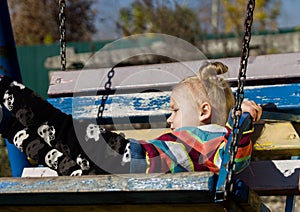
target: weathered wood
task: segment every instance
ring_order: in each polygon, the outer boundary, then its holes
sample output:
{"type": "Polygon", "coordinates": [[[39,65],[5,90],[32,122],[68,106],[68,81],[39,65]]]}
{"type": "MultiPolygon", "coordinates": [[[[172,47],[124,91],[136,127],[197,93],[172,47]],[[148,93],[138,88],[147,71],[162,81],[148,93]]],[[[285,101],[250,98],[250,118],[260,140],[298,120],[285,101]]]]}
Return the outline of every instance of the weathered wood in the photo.
{"type": "Polygon", "coordinates": [[[256,124],[254,134],[252,137],[253,144],[254,142],[253,156],[259,157],[270,158],[278,156],[283,156],[286,158],[293,156],[300,156],[300,139],[298,134],[296,130],[291,122],[267,122],[263,124],[256,124]]]}
{"type": "MultiPolygon", "coordinates": [[[[224,212],[224,208],[222,205],[213,203],[203,204],[183,203],[185,204],[152,204],[134,204],[130,205],[126,204],[110,204],[88,205],[78,205],[74,204],[70,205],[40,205],[30,206],[26,205],[20,206],[0,206],[3,211],[41,212],[40,211],[46,212],[51,211],[70,211],[74,212],[91,211],[106,211],[122,211],[129,212],[136,211],[151,212],[155,211],[178,212],[186,211],[213,212],[224,212]]],[[[255,207],[252,201],[250,205],[250,203],[241,203],[239,206],[232,202],[230,211],[239,212],[270,212],[269,208],[262,202],[256,200],[255,207]]]]}
{"type": "MultiPolygon", "coordinates": [[[[213,184],[210,184],[213,174],[209,172],[200,172],[198,173],[194,173],[164,174],[160,173],[154,174],[136,174],[104,175],[72,177],[63,176],[59,177],[46,178],[2,178],[0,183],[1,187],[1,193],[5,193],[8,194],[17,192],[22,193],[30,193],[34,192],[39,193],[58,193],[62,192],[67,193],[82,192],[80,193],[91,192],[105,192],[114,194],[117,191],[121,191],[125,192],[132,191],[146,191],[144,192],[156,191],[163,189],[167,191],[190,190],[198,190],[213,191],[213,184]]],[[[110,201],[112,204],[123,200],[115,200],[107,198],[109,199],[105,201],[110,201]]],[[[104,200],[99,198],[100,203],[104,200]]],[[[194,200],[198,202],[203,200],[194,200]]],[[[149,201],[146,199],[142,201],[149,201]]]]}
{"type": "MultiPolygon", "coordinates": [[[[154,204],[136,204],[130,205],[126,204],[102,205],[104,204],[96,205],[74,205],[76,204],[68,205],[51,205],[19,206],[1,206],[1,209],[4,211],[40,212],[41,211],[45,212],[52,211],[67,211],[78,212],[87,211],[91,212],[96,211],[104,212],[111,211],[122,211],[129,212],[136,211],[151,212],[155,211],[178,212],[186,211],[205,212],[224,212],[224,207],[218,204],[211,203],[207,204],[154,204]]],[[[239,212],[270,212],[269,208],[262,202],[256,202],[256,206],[254,207],[247,203],[246,204],[242,203],[241,206],[238,206],[232,202],[230,211],[239,212]]]]}
{"type": "MultiPolygon", "coordinates": [[[[205,211],[209,208],[218,211],[223,211],[222,207],[214,202],[213,181],[213,175],[209,172],[200,172],[196,173],[160,174],[142,175],[121,175],[99,176],[66,177],[46,178],[2,178],[0,184],[0,205],[9,208],[17,206],[24,210],[27,206],[36,205],[45,206],[72,205],[72,207],[78,206],[84,208],[90,205],[90,208],[100,210],[119,210],[121,205],[126,210],[143,208],[153,204],[156,209],[172,210],[176,204],[180,208],[186,207],[195,210],[203,209],[205,211]]],[[[264,211],[266,208],[257,195],[250,190],[245,189],[246,199],[239,199],[236,203],[232,202],[230,206],[237,211],[264,211]]],[[[66,209],[65,207],[59,206],[60,209],[66,209]]]]}
{"type": "MultiPolygon", "coordinates": [[[[195,173],[159,174],[131,174],[109,175],[86,176],[76,177],[55,177],[33,178],[1,178],[0,187],[1,200],[3,197],[7,202],[0,201],[0,204],[13,203],[14,199],[4,195],[14,194],[18,193],[23,195],[34,194],[54,194],[53,199],[40,200],[40,204],[53,201],[61,203],[69,204],[72,199],[66,200],[62,200],[59,198],[55,198],[55,195],[61,193],[78,193],[78,195],[85,195],[89,196],[93,193],[106,193],[107,196],[99,199],[92,199],[86,198],[83,203],[93,204],[118,203],[130,200],[114,199],[114,195],[118,196],[117,193],[128,192],[129,197],[133,192],[133,198],[137,198],[135,192],[144,192],[152,197],[139,200],[144,203],[148,201],[157,201],[162,202],[167,201],[167,198],[175,198],[173,203],[183,203],[188,200],[169,196],[161,199],[156,196],[151,196],[151,192],[170,192],[170,194],[174,191],[180,195],[181,191],[191,192],[198,191],[198,195],[203,195],[204,199],[190,200],[190,203],[202,203],[206,201],[209,196],[213,194],[214,187],[213,182],[212,173],[208,172],[197,172],[195,173]],[[111,194],[112,198],[108,198],[111,194]]],[[[263,195],[271,195],[300,194],[300,178],[300,160],[272,160],[268,161],[253,161],[248,168],[235,176],[235,178],[241,179],[253,190],[263,195]]],[[[28,204],[35,203],[29,201],[20,199],[16,204],[28,204]]]]}
{"type": "Polygon", "coordinates": [[[250,166],[242,172],[235,177],[241,179],[258,194],[267,196],[280,195],[300,195],[300,160],[271,160],[269,161],[259,161],[251,162],[250,166]]]}
{"type": "Polygon", "coordinates": [[[69,212],[69,211],[76,212],[84,212],[82,211],[97,212],[118,211],[127,212],[139,211],[148,212],[158,211],[173,212],[191,211],[200,212],[224,212],[224,208],[220,205],[214,204],[164,204],[166,205],[158,204],[153,204],[141,205],[137,204],[133,205],[120,204],[116,205],[77,205],[71,204],[73,205],[47,205],[43,206],[39,205],[31,206],[1,206],[1,211],[14,211],[19,212],[17,211],[28,212],[51,212],[55,211],[64,212],[64,211],[69,212]]]}
{"type": "MultiPolygon", "coordinates": [[[[169,90],[174,85],[184,78],[195,74],[204,61],[190,61],[175,63],[122,67],[115,68],[115,75],[113,76],[111,89],[120,93],[124,93],[140,91],[144,91],[148,89],[169,90]]],[[[264,55],[249,58],[247,70],[247,85],[267,85],[293,83],[300,83],[300,67],[298,63],[300,53],[289,53],[285,54],[264,55]]],[[[104,86],[107,80],[107,74],[110,68],[95,69],[78,71],[54,72],[50,75],[52,75],[48,92],[49,96],[64,96],[82,92],[90,92],[95,94],[104,91],[104,86]]],[[[234,86],[236,86],[236,80],[240,62],[240,58],[221,58],[217,60],[225,63],[229,68],[229,72],[224,75],[225,79],[234,86]]]]}
{"type": "MultiPolygon", "coordinates": [[[[105,110],[102,116],[110,123],[118,124],[118,122],[136,123],[141,122],[149,122],[149,119],[153,120],[157,119],[161,122],[166,122],[166,117],[170,115],[169,104],[170,92],[151,92],[147,93],[141,92],[140,93],[130,94],[121,94],[109,96],[105,103],[105,110]]],[[[299,97],[300,93],[299,88],[300,84],[289,84],[291,85],[269,86],[252,86],[245,88],[245,98],[253,100],[258,104],[264,105],[271,103],[275,106],[264,114],[262,118],[270,119],[295,121],[300,120],[300,115],[299,97]]],[[[56,107],[61,109],[64,113],[72,114],[74,118],[93,119],[97,117],[99,105],[102,103],[102,96],[83,96],[79,97],[74,93],[74,97],[56,98],[51,98],[47,100],[56,107]]]]}

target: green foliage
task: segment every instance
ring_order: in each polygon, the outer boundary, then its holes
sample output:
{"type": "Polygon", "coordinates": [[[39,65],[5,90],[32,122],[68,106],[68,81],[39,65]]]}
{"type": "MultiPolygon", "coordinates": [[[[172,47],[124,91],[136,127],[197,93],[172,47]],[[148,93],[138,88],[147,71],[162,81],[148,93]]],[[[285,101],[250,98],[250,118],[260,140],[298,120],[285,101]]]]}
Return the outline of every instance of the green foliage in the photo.
{"type": "Polygon", "coordinates": [[[193,44],[195,44],[201,34],[200,25],[197,15],[195,11],[185,6],[180,5],[175,1],[161,1],[161,2],[153,0],[137,0],[128,8],[122,8],[120,11],[120,19],[117,24],[121,29],[124,36],[127,36],[140,33],[161,33],[175,36],[183,39],[193,44]]]}
{"type": "MultiPolygon", "coordinates": [[[[276,20],[280,13],[281,0],[256,0],[253,22],[253,28],[260,31],[265,30],[277,30],[277,22],[276,20]]],[[[247,3],[249,1],[241,0],[224,0],[220,1],[224,11],[222,14],[224,22],[224,32],[230,32],[238,33],[243,31],[243,26],[244,22],[247,3]]]]}
{"type": "MultiPolygon", "coordinates": [[[[8,0],[11,18],[16,44],[19,45],[46,44],[58,42],[60,37],[59,32],[59,11],[58,0],[28,0],[24,1],[14,0],[8,0]]],[[[92,6],[95,0],[74,0],[70,1],[66,1],[66,6],[65,10],[66,18],[66,38],[68,42],[79,41],[89,41],[92,39],[92,35],[96,32],[94,24],[95,12],[92,6]]]]}
{"type": "Polygon", "coordinates": [[[54,39],[53,36],[49,35],[51,34],[46,34],[43,41],[44,44],[49,44],[54,43],[54,39]]]}

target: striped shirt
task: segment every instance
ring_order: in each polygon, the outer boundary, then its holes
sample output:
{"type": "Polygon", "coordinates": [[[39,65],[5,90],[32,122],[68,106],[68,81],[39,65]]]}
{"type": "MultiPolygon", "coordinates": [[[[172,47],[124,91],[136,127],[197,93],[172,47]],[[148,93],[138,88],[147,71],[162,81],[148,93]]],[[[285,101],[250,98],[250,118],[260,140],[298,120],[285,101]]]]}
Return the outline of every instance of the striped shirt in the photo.
{"type": "MultiPolygon", "coordinates": [[[[232,126],[233,121],[230,114],[230,117],[225,127],[213,124],[196,127],[183,127],[169,133],[164,134],[153,140],[135,140],[131,139],[131,173],[172,173],[183,172],[206,171],[211,171],[218,174],[221,164],[224,151],[228,140],[231,136],[232,126]]],[[[252,151],[252,143],[250,139],[253,132],[252,121],[244,122],[245,118],[248,113],[244,113],[240,120],[246,124],[240,123],[243,129],[238,129],[243,133],[239,142],[238,149],[235,159],[236,167],[235,171],[237,172],[242,170],[249,165],[252,151]]]]}

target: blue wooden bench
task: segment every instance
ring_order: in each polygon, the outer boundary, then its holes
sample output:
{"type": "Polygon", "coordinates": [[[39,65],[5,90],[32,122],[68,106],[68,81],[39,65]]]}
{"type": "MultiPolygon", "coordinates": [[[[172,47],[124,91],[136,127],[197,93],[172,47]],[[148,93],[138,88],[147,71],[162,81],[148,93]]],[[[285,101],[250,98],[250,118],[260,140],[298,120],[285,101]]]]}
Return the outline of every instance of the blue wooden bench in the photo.
{"type": "MultiPolygon", "coordinates": [[[[237,181],[237,187],[230,203],[230,209],[236,211],[269,211],[258,195],[272,196],[277,195],[299,195],[299,180],[300,160],[291,160],[290,157],[300,155],[300,141],[299,137],[300,127],[300,88],[298,59],[300,54],[284,54],[253,57],[249,59],[247,87],[245,89],[245,97],[264,105],[272,102],[265,107],[262,121],[255,125],[256,131],[253,137],[254,144],[253,161],[247,169],[234,178],[238,180],[242,180],[242,184],[237,181]],[[264,65],[268,60],[268,66],[264,65]]],[[[107,210],[133,210],[137,209],[150,210],[166,210],[179,211],[186,208],[194,210],[206,211],[223,211],[223,206],[214,202],[214,176],[208,172],[197,173],[161,174],[148,175],[136,174],[101,176],[22,178],[2,178],[0,184],[0,205],[5,209],[36,210],[34,206],[38,199],[39,205],[38,209],[51,207],[58,210],[80,210],[84,209],[107,210]]],[[[124,133],[127,137],[142,138],[152,138],[168,130],[165,123],[169,113],[169,96],[171,87],[183,78],[196,72],[201,61],[185,62],[190,69],[186,72],[175,68],[181,64],[176,63],[126,67],[118,67],[114,69],[114,75],[103,115],[107,128],[124,133]]],[[[79,119],[88,119],[94,122],[97,117],[99,105],[102,101],[102,95],[108,94],[104,87],[109,69],[104,68],[91,70],[56,72],[51,73],[51,80],[49,88],[49,102],[55,106],[79,119]]],[[[225,77],[234,89],[239,62],[239,58],[219,59],[229,66],[230,71],[225,77]]]]}

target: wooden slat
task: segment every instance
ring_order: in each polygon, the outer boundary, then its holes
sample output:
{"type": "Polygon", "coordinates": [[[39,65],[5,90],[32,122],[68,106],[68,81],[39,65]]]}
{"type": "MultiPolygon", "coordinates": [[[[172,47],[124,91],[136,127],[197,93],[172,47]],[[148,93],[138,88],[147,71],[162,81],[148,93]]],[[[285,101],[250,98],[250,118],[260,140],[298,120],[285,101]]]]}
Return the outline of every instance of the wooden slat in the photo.
{"type": "MultiPolygon", "coordinates": [[[[189,200],[190,203],[204,203],[213,199],[212,192],[213,186],[210,172],[199,172],[195,173],[159,174],[133,174],[111,175],[86,176],[76,177],[55,177],[33,178],[1,178],[0,187],[0,205],[11,204],[21,205],[26,204],[36,204],[37,199],[31,195],[41,196],[39,200],[39,204],[71,204],[78,200],[71,197],[76,193],[81,199],[80,204],[109,204],[132,203],[138,200],[142,203],[159,202],[169,201],[173,203],[185,203],[189,200]],[[198,199],[190,199],[183,194],[185,191],[191,195],[198,195],[198,199]],[[152,194],[156,192],[163,193],[164,199],[152,194]],[[128,195],[131,199],[118,199],[124,194],[128,195]],[[144,193],[145,197],[149,195],[148,199],[139,197],[139,193],[144,193]],[[71,194],[68,197],[61,199],[60,194],[71,194]],[[98,193],[100,198],[88,198],[98,193]],[[50,195],[52,198],[45,198],[50,195]],[[17,201],[16,196],[19,196],[17,201]],[[21,197],[28,197],[24,199],[21,197]]],[[[267,161],[252,161],[249,167],[234,177],[244,181],[253,190],[261,195],[271,195],[300,194],[299,188],[300,184],[299,180],[300,168],[300,160],[271,160],[267,161]]]]}
{"type": "MultiPolygon", "coordinates": [[[[177,205],[177,209],[186,207],[193,210],[197,210],[201,209],[205,211],[209,208],[218,211],[224,211],[222,207],[214,202],[214,196],[212,180],[212,173],[208,172],[200,172],[196,173],[160,174],[142,175],[121,175],[99,176],[66,177],[46,178],[2,178],[0,184],[0,204],[8,209],[17,207],[27,211],[26,206],[37,205],[41,208],[44,206],[60,206],[59,209],[67,209],[61,205],[72,205],[72,207],[86,208],[89,204],[91,208],[103,211],[107,209],[114,211],[119,210],[121,205],[127,212],[127,210],[144,208],[149,209],[149,204],[160,210],[165,210],[169,211],[177,205]],[[114,206],[109,208],[110,204],[114,206]]],[[[229,205],[237,211],[261,211],[261,209],[266,209],[258,196],[250,190],[246,193],[246,199],[242,199],[229,205]]]]}
{"type": "MultiPolygon", "coordinates": [[[[132,174],[96,175],[76,177],[70,177],[64,176],[60,177],[30,178],[1,178],[1,194],[9,194],[18,192],[23,193],[73,193],[79,192],[83,193],[88,192],[106,192],[113,195],[118,191],[123,192],[139,192],[137,191],[146,192],[157,191],[162,189],[166,191],[189,190],[200,190],[209,191],[214,188],[208,183],[213,174],[209,172],[200,172],[198,173],[160,174],[162,173],[154,174],[132,174]]],[[[111,199],[107,197],[105,201],[108,203],[116,203],[123,200],[111,199]]],[[[104,199],[100,199],[96,201],[101,204],[104,199]]],[[[149,201],[148,199],[144,199],[143,202],[149,201]]],[[[153,198],[157,198],[157,202],[160,199],[154,196],[153,198]]],[[[54,201],[64,201],[58,199],[54,201]]],[[[198,202],[203,200],[194,200],[198,202]]],[[[90,201],[88,198],[86,201],[90,201]]]]}
{"type": "Polygon", "coordinates": [[[298,134],[296,130],[291,122],[269,122],[271,123],[257,124],[255,126],[255,131],[252,137],[252,141],[254,142],[254,147],[253,156],[263,157],[267,158],[268,155],[270,158],[278,156],[290,157],[293,156],[300,156],[300,139],[298,134]]]}
{"type": "Polygon", "coordinates": [[[249,167],[235,177],[241,179],[251,188],[258,194],[267,196],[282,195],[300,195],[300,160],[274,160],[272,161],[256,161],[251,163],[249,167]]]}
{"type": "MultiPolygon", "coordinates": [[[[51,211],[58,211],[62,212],[67,211],[78,212],[87,211],[91,212],[96,211],[104,212],[111,211],[122,211],[129,212],[136,211],[151,212],[155,211],[178,212],[186,211],[205,212],[224,212],[224,208],[222,205],[213,203],[201,204],[188,203],[178,204],[162,204],[153,203],[149,204],[131,204],[133,205],[125,204],[110,204],[88,205],[78,205],[74,204],[70,205],[39,205],[31,206],[25,205],[21,206],[17,205],[7,206],[0,206],[3,211],[41,212],[40,211],[46,212],[51,211]]],[[[240,206],[235,204],[236,203],[231,203],[231,211],[238,212],[258,212],[256,211],[265,212],[270,212],[269,208],[260,200],[252,197],[254,195],[251,195],[251,201],[255,201],[257,202],[241,203],[240,206]]]]}
{"type": "Polygon", "coordinates": [[[124,204],[120,205],[119,204],[115,205],[75,205],[74,204],[65,206],[63,205],[30,206],[24,205],[26,206],[1,206],[2,211],[6,211],[39,212],[43,211],[44,212],[52,212],[57,211],[62,212],[66,211],[67,212],[71,211],[74,212],[81,212],[85,211],[94,212],[105,212],[112,211],[121,212],[119,211],[126,212],[140,211],[147,212],[159,211],[172,212],[192,211],[199,212],[224,212],[224,208],[222,206],[214,204],[167,204],[163,205],[161,204],[141,205],[137,204],[133,205],[128,205],[124,204]]]}
{"type": "MultiPolygon", "coordinates": [[[[168,90],[182,79],[195,74],[204,61],[191,61],[176,63],[159,64],[138,66],[120,67],[115,68],[115,74],[112,80],[112,85],[111,89],[122,93],[134,90],[130,92],[143,91],[149,89],[168,90]]],[[[247,73],[247,85],[263,85],[293,83],[300,83],[300,67],[298,64],[300,53],[289,53],[285,54],[264,55],[249,58],[247,73]]],[[[52,75],[48,92],[49,96],[66,96],[74,93],[87,92],[97,93],[99,91],[104,91],[104,86],[107,80],[107,74],[110,68],[102,68],[100,69],[84,70],[80,71],[54,72],[50,75],[52,75]]],[[[221,58],[217,60],[225,63],[229,68],[229,72],[223,77],[234,86],[236,85],[236,80],[240,62],[240,58],[221,58]]]]}
{"type": "MultiPolygon", "coordinates": [[[[296,114],[284,112],[277,112],[267,111],[263,111],[263,113],[261,119],[266,120],[280,120],[285,121],[300,122],[300,115],[296,114]]],[[[293,109],[294,111],[294,112],[298,113],[300,112],[300,108],[298,108],[294,107],[296,108],[291,108],[286,110],[287,112],[289,109],[291,113],[292,111],[293,109]]]]}
{"type": "MultiPolygon", "coordinates": [[[[149,116],[154,117],[160,117],[162,122],[166,122],[166,116],[170,115],[169,104],[170,92],[152,92],[146,93],[140,92],[142,93],[112,95],[108,97],[105,103],[105,110],[102,116],[110,122],[114,122],[116,124],[123,119],[134,122],[147,122],[149,116]]],[[[300,84],[289,84],[291,85],[266,86],[250,87],[245,88],[245,98],[253,100],[258,104],[265,105],[271,103],[275,106],[270,109],[263,114],[263,118],[269,119],[286,120],[296,121],[300,119],[299,115],[300,113],[299,97],[300,93],[299,89],[300,84]]],[[[99,105],[101,105],[102,100],[102,96],[86,96],[80,97],[75,95],[74,97],[58,98],[54,98],[48,99],[49,102],[66,113],[72,114],[74,118],[93,119],[97,117],[99,105]]]]}
{"type": "MultiPolygon", "coordinates": [[[[143,175],[121,175],[99,176],[66,177],[24,178],[1,178],[0,187],[0,204],[3,205],[50,205],[119,205],[119,204],[130,205],[139,203],[138,205],[156,204],[165,207],[170,204],[189,204],[189,207],[200,207],[203,203],[207,208],[207,204],[214,208],[214,195],[212,191],[211,178],[212,174],[208,172],[200,172],[196,173],[161,174],[143,175]]],[[[289,195],[294,194],[299,195],[299,180],[300,160],[280,160],[276,161],[256,161],[251,163],[249,167],[234,178],[242,179],[254,191],[260,195],[289,195]]],[[[260,203],[259,199],[255,199],[256,203],[260,203]]]]}

